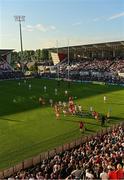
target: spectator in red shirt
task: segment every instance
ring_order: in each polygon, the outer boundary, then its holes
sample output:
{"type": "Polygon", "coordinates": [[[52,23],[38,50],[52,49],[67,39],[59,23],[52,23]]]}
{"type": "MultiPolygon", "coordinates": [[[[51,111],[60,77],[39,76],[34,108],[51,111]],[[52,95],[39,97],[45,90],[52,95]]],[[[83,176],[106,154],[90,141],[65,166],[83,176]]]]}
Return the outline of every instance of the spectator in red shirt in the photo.
{"type": "Polygon", "coordinates": [[[116,172],[117,176],[117,180],[121,180],[124,179],[124,171],[121,164],[117,164],[117,171],[116,172]]]}
{"type": "Polygon", "coordinates": [[[109,170],[108,175],[109,176],[109,180],[117,180],[117,174],[115,168],[111,166],[112,167],[108,167],[109,170]]]}

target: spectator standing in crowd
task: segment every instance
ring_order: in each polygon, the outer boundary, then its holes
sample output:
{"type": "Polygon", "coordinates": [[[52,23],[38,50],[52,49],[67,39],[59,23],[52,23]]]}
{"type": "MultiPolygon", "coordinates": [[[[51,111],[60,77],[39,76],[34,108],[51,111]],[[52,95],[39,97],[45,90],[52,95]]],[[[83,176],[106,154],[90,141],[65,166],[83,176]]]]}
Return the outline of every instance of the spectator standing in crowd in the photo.
{"type": "MultiPolygon", "coordinates": [[[[124,180],[124,167],[123,168],[121,164],[117,164],[117,171],[116,172],[117,176],[117,180],[121,180],[119,179],[123,180],[122,179],[124,180]]],[[[124,164],[122,165],[124,166],[124,164]]]]}
{"type": "Polygon", "coordinates": [[[86,171],[86,180],[93,180],[94,179],[94,175],[92,173],[88,168],[86,171]]]}
{"type": "Polygon", "coordinates": [[[102,172],[101,171],[100,176],[101,180],[109,180],[108,171],[107,173],[107,168],[104,168],[102,172]]]}
{"type": "Polygon", "coordinates": [[[74,179],[80,179],[82,174],[82,170],[80,169],[79,165],[76,165],[76,169],[70,173],[72,174],[70,175],[73,175],[74,179]]]}

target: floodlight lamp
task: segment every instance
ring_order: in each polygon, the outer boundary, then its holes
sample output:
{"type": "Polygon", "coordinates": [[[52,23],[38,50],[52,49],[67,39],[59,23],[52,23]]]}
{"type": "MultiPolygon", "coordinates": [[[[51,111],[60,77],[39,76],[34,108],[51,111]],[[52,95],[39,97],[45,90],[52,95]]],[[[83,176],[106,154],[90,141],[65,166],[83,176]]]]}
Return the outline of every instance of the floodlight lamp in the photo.
{"type": "Polygon", "coordinates": [[[21,15],[16,15],[18,16],[14,16],[16,22],[17,21],[25,21],[25,16],[21,15]]]}

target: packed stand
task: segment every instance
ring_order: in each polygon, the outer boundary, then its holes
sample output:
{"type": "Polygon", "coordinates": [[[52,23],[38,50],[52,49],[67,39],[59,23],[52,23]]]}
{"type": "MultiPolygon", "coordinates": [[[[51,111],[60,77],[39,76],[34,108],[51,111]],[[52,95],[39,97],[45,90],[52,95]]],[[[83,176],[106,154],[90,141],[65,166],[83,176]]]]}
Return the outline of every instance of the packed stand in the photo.
{"type": "Polygon", "coordinates": [[[110,71],[113,73],[117,72],[115,73],[120,72],[124,73],[124,60],[116,60],[112,65],[110,68],[110,71]]]}
{"type": "Polygon", "coordinates": [[[22,71],[4,71],[0,72],[0,79],[4,80],[5,79],[16,79],[24,77],[24,73],[23,75],[22,71]]]}
{"type": "Polygon", "coordinates": [[[81,60],[71,60],[68,67],[68,61],[66,61],[59,66],[60,70],[59,74],[61,78],[68,78],[68,69],[69,71],[69,78],[73,80],[81,80],[86,81],[84,80],[91,81],[101,81],[113,83],[124,83],[124,77],[122,77],[118,74],[119,72],[122,73],[124,72],[124,60],[122,59],[111,59],[113,60],[107,59],[87,59],[83,59],[81,60]]]}
{"type": "Polygon", "coordinates": [[[0,79],[8,79],[15,78],[13,79],[18,78],[20,78],[24,76],[22,72],[20,71],[14,71],[8,62],[4,61],[1,61],[0,64],[0,79]]]}
{"type": "MultiPolygon", "coordinates": [[[[124,70],[124,61],[123,59],[117,60],[99,59],[83,59],[81,60],[71,60],[70,63],[70,68],[71,70],[75,69],[73,70],[77,69],[76,70],[78,69],[83,70],[81,69],[86,70],[90,70],[103,71],[107,70],[109,71],[113,69],[113,71],[120,71],[124,70]]],[[[67,69],[68,61],[64,61],[66,62],[62,63],[60,67],[61,67],[62,70],[62,67],[65,71],[67,69]]]]}
{"type": "Polygon", "coordinates": [[[107,70],[107,68],[111,65],[112,61],[110,60],[95,60],[97,59],[93,60],[83,69],[86,70],[92,70],[99,71],[103,71],[107,70]]]}
{"type": "Polygon", "coordinates": [[[98,179],[107,180],[115,179],[120,180],[124,179],[124,126],[119,126],[118,128],[114,129],[110,132],[106,133],[102,135],[98,135],[88,140],[79,146],[66,151],[55,155],[54,157],[44,160],[38,165],[29,169],[19,172],[15,175],[10,178],[9,179],[9,180],[18,179],[28,179],[32,180],[39,179],[81,179],[85,180],[98,179]]]}

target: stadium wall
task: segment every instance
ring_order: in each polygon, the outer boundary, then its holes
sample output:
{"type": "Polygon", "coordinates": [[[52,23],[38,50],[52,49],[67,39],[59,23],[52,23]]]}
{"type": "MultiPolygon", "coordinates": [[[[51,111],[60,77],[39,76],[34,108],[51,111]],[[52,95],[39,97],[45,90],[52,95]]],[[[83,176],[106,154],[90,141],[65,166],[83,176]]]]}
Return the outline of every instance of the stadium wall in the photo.
{"type": "Polygon", "coordinates": [[[29,168],[38,164],[43,160],[54,156],[55,156],[57,152],[58,153],[68,150],[77,146],[81,144],[82,143],[86,143],[84,142],[88,141],[97,135],[97,136],[99,135],[103,135],[107,133],[107,132],[111,132],[114,129],[121,125],[122,126],[124,126],[124,122],[117,124],[112,126],[92,135],[84,137],[82,137],[73,141],[69,143],[67,143],[63,145],[53,149],[53,150],[45,152],[42,153],[36,156],[23,161],[23,162],[20,163],[14,166],[9,168],[2,171],[0,171],[0,179],[2,179],[7,178],[16,173],[27,168],[29,168]]]}

